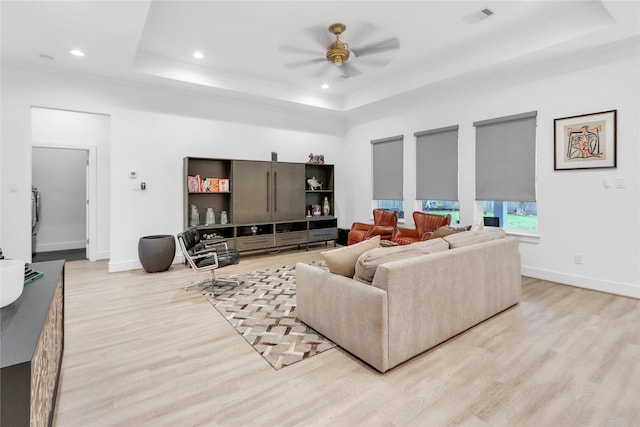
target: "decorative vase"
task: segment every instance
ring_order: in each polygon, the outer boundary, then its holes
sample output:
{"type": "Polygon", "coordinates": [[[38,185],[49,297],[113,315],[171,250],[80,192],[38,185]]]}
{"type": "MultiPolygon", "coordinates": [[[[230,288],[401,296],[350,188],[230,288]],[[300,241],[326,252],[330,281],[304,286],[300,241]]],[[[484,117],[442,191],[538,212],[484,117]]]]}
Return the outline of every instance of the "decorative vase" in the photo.
{"type": "Polygon", "coordinates": [[[328,216],[330,214],[331,210],[330,204],[328,200],[328,197],[325,196],[324,198],[323,205],[322,210],[323,208],[323,214],[324,216],[328,216]]]}
{"type": "Polygon", "coordinates": [[[227,224],[228,222],[228,216],[227,211],[222,210],[220,217],[220,224],[227,224]]]}
{"type": "Polygon", "coordinates": [[[205,225],[210,225],[215,224],[215,210],[214,212],[213,208],[207,208],[206,210],[205,225]]]}
{"type": "Polygon", "coordinates": [[[190,206],[190,215],[189,226],[198,226],[200,222],[199,217],[200,219],[199,212],[197,206],[198,205],[192,204],[190,206]]]}
{"type": "Polygon", "coordinates": [[[176,247],[174,236],[170,235],[152,235],[139,238],[138,251],[139,259],[145,271],[149,273],[160,272],[165,271],[169,269],[174,259],[176,247]]]}

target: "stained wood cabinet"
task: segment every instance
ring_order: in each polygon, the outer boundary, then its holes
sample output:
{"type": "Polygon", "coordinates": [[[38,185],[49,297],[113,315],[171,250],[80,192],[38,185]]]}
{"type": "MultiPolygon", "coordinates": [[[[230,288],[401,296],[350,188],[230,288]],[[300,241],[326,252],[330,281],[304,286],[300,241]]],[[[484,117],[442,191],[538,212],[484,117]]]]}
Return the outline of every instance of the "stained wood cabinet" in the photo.
{"type": "Polygon", "coordinates": [[[232,164],[233,186],[234,197],[233,202],[234,222],[245,223],[299,219],[305,216],[304,199],[304,191],[305,173],[304,164],[234,160],[232,164]]]}

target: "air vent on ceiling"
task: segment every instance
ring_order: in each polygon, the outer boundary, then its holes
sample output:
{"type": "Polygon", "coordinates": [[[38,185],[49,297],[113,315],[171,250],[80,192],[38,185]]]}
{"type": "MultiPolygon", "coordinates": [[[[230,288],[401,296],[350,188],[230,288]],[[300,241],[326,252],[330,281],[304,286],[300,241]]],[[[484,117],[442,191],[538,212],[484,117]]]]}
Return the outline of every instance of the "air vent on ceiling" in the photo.
{"type": "Polygon", "coordinates": [[[475,12],[463,17],[464,21],[470,24],[474,24],[483,20],[495,14],[495,11],[489,8],[484,8],[479,11],[475,12]]]}

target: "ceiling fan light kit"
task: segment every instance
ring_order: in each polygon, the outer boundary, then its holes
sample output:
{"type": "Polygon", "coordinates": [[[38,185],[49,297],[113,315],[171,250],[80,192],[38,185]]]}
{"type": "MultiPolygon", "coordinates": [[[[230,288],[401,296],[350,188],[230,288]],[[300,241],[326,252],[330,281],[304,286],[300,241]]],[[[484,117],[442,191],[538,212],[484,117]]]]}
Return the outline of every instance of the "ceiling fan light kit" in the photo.
{"type": "Polygon", "coordinates": [[[333,24],[329,27],[329,31],[336,36],[335,42],[331,44],[327,50],[326,55],[327,60],[334,65],[338,66],[342,65],[348,61],[350,57],[350,53],[347,44],[343,43],[339,38],[340,34],[346,30],[346,25],[339,23],[335,23],[337,24],[333,24]]]}

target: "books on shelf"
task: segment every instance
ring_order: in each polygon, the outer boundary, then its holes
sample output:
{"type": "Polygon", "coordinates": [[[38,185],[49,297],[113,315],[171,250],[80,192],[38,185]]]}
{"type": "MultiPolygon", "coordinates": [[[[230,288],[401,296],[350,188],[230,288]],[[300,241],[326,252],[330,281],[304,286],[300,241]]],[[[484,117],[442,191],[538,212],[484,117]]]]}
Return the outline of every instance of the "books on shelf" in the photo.
{"type": "Polygon", "coordinates": [[[189,175],[187,184],[188,186],[188,191],[192,193],[206,192],[207,193],[226,192],[230,192],[230,186],[229,179],[223,178],[201,178],[200,175],[189,175]]]}

